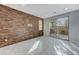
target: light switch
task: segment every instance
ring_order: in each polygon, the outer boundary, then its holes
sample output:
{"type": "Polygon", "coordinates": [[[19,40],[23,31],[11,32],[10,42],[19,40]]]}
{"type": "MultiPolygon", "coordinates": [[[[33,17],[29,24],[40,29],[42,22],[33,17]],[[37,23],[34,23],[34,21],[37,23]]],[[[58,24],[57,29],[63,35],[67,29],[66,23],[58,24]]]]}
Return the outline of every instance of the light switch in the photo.
{"type": "Polygon", "coordinates": [[[28,27],[32,27],[32,24],[27,24],[28,27]]]}
{"type": "Polygon", "coordinates": [[[6,43],[8,40],[9,39],[5,39],[6,43]]]}

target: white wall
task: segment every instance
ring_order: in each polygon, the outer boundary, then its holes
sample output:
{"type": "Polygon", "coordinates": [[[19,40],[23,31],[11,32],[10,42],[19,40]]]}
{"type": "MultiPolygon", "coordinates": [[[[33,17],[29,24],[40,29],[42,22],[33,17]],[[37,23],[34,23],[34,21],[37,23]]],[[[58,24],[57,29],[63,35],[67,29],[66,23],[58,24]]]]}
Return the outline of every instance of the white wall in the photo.
{"type": "Polygon", "coordinates": [[[73,43],[79,44],[79,11],[76,11],[71,13],[69,18],[70,22],[69,23],[70,27],[69,32],[70,30],[70,41],[75,42],[73,43]]]}
{"type": "Polygon", "coordinates": [[[64,14],[60,15],[48,18],[43,21],[45,21],[44,24],[44,35],[49,35],[50,34],[49,31],[50,33],[49,23],[52,22],[52,19],[56,19],[62,17],[69,16],[69,40],[74,43],[77,44],[79,44],[79,10],[71,12],[64,14]]]}

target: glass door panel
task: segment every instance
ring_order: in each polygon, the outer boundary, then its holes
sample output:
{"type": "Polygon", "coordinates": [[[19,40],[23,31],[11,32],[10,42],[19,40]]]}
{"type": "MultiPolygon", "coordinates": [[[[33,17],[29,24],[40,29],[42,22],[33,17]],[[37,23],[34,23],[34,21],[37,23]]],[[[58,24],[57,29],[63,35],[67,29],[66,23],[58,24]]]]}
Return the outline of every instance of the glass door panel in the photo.
{"type": "Polygon", "coordinates": [[[68,20],[69,22],[68,17],[64,17],[62,18],[57,19],[52,22],[51,23],[50,32],[51,36],[56,38],[61,39],[68,40],[68,38],[69,32],[68,34],[69,26],[68,27],[69,23],[68,20]]]}

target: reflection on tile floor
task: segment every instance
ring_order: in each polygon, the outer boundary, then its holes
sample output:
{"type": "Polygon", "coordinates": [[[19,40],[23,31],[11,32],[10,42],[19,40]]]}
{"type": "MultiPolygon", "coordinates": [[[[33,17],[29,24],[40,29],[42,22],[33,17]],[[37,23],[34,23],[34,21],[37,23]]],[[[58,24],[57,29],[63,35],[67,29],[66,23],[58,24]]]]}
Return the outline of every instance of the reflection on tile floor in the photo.
{"type": "Polygon", "coordinates": [[[68,41],[61,40],[50,37],[46,37],[42,36],[44,37],[40,37],[25,41],[18,43],[8,46],[0,48],[0,54],[9,55],[15,55],[13,54],[18,55],[78,55],[79,53],[79,47],[72,43],[68,41]]]}

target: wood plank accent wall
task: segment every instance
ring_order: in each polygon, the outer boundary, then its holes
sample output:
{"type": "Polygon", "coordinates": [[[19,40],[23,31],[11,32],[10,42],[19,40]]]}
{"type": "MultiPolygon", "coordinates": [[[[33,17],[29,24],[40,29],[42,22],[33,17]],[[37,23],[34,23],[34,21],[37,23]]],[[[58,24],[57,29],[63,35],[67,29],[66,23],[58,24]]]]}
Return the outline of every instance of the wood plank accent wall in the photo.
{"type": "Polygon", "coordinates": [[[32,38],[40,36],[44,35],[43,34],[43,30],[39,31],[39,25],[38,21],[41,20],[43,21],[43,19],[39,17],[34,16],[27,13],[22,12],[11,8],[3,5],[0,5],[0,47],[6,46],[12,44],[22,41],[32,38]]]}

